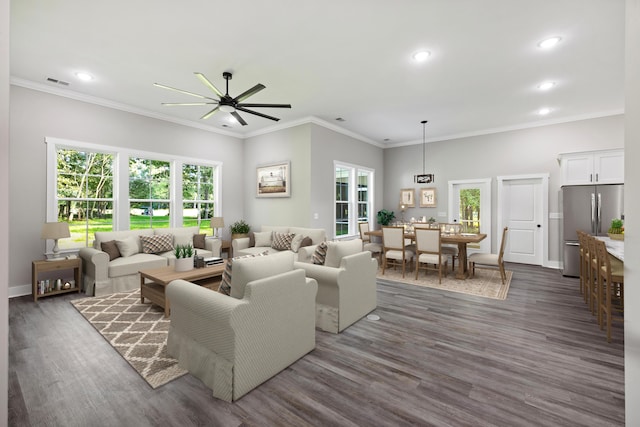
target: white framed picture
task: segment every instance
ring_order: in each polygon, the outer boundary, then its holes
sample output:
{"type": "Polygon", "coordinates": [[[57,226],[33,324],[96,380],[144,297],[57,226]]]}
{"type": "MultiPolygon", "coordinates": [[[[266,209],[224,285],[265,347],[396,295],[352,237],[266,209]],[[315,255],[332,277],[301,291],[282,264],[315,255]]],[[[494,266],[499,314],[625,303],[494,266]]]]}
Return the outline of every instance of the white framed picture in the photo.
{"type": "Polygon", "coordinates": [[[256,197],[290,197],[290,162],[288,161],[270,164],[261,165],[256,168],[256,197]]]}

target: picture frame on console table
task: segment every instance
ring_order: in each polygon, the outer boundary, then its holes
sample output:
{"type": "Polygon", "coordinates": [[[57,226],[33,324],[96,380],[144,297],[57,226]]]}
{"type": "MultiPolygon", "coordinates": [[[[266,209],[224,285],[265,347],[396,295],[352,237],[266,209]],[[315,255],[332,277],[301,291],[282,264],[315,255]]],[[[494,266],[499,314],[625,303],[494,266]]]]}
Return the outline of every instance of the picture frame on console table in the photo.
{"type": "Polygon", "coordinates": [[[436,207],[436,188],[420,188],[420,207],[436,207]]]}
{"type": "Polygon", "coordinates": [[[260,165],[256,169],[256,197],[262,198],[283,197],[290,197],[290,191],[291,187],[290,178],[290,161],[282,161],[284,162],[260,165]]]}

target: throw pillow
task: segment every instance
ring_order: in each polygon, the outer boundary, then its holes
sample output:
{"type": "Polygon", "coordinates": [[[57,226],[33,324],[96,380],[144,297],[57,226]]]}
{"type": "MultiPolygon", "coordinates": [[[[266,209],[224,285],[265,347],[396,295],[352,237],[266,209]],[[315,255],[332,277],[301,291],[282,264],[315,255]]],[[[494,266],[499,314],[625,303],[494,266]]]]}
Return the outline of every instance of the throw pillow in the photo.
{"type": "Polygon", "coordinates": [[[174,249],[173,242],[173,234],[157,234],[159,235],[145,236],[139,236],[142,244],[142,249],[143,253],[153,254],[170,251],[174,249]]]}
{"type": "Polygon", "coordinates": [[[102,251],[107,253],[109,256],[109,261],[120,257],[121,255],[116,244],[116,243],[117,242],[114,240],[106,242],[101,242],[101,247],[102,251]]]}
{"type": "Polygon", "coordinates": [[[255,247],[271,247],[271,243],[272,233],[271,231],[268,231],[264,232],[254,232],[255,240],[255,247]]]}
{"type": "Polygon", "coordinates": [[[291,245],[294,234],[288,233],[282,233],[274,231],[272,237],[272,241],[271,248],[278,250],[291,250],[291,245]]]}
{"type": "Polygon", "coordinates": [[[299,234],[295,234],[291,242],[291,249],[292,251],[297,253],[304,238],[303,234],[297,233],[299,234]]]}
{"type": "Polygon", "coordinates": [[[270,253],[267,251],[257,254],[253,254],[235,257],[228,260],[222,275],[221,283],[220,284],[218,290],[219,293],[230,296],[231,294],[231,288],[232,270],[233,260],[235,259],[256,257],[259,256],[266,256],[270,253]]]}
{"type": "Polygon", "coordinates": [[[327,248],[327,243],[325,242],[320,242],[322,243],[318,244],[316,250],[312,256],[312,258],[313,264],[322,265],[324,265],[326,256],[327,248]]]}
{"type": "Polygon", "coordinates": [[[131,236],[127,238],[122,240],[116,240],[116,244],[119,251],[122,257],[128,257],[133,255],[139,253],[140,249],[139,248],[139,238],[131,236]]]}
{"type": "Polygon", "coordinates": [[[310,246],[314,245],[313,244],[312,239],[309,237],[307,236],[303,238],[300,244],[299,248],[310,246]]]}
{"type": "Polygon", "coordinates": [[[253,231],[250,231],[249,234],[249,247],[255,247],[255,236],[253,231]]]}
{"type": "Polygon", "coordinates": [[[195,234],[193,237],[193,247],[197,249],[205,249],[205,242],[206,234],[195,234]]]}

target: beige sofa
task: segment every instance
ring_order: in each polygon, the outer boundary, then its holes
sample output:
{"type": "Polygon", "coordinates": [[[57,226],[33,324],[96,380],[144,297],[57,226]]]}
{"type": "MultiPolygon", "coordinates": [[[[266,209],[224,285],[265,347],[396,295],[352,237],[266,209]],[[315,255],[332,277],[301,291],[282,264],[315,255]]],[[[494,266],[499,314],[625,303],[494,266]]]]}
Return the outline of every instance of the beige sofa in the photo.
{"type": "Polygon", "coordinates": [[[318,281],[318,291],[316,299],[316,327],[327,332],[338,333],[368,314],[377,307],[377,297],[376,274],[378,266],[376,259],[371,257],[371,252],[362,250],[362,240],[356,239],[348,241],[328,242],[324,266],[302,262],[296,262],[295,267],[304,269],[306,276],[318,281]]]}
{"type": "Polygon", "coordinates": [[[286,251],[275,255],[234,259],[231,281],[232,294],[236,297],[221,294],[182,280],[172,281],[167,288],[167,295],[171,302],[171,319],[167,345],[167,353],[179,361],[179,365],[201,380],[204,384],[212,389],[213,396],[228,401],[236,400],[281,371],[315,348],[315,323],[314,312],[317,284],[315,280],[306,278],[303,270],[294,268],[294,256],[292,252],[286,251]]]}
{"type": "Polygon", "coordinates": [[[270,254],[281,252],[273,247],[273,232],[280,233],[290,233],[298,236],[298,239],[306,237],[310,237],[311,243],[309,246],[300,247],[294,246],[291,250],[296,254],[295,256],[297,261],[310,262],[312,256],[316,249],[316,245],[326,240],[326,233],[324,229],[319,229],[299,227],[277,226],[267,226],[263,225],[260,231],[253,232],[253,239],[249,237],[234,239],[232,245],[233,256],[253,255],[262,253],[266,251],[270,254]]]}
{"type": "MultiPolygon", "coordinates": [[[[139,276],[139,270],[158,268],[174,264],[175,256],[172,250],[164,251],[157,253],[144,253],[140,236],[172,235],[172,245],[193,243],[194,235],[200,234],[198,226],[186,227],[130,230],[106,232],[96,232],[93,247],[83,248],[78,252],[81,259],[85,292],[89,295],[101,296],[117,292],[124,292],[133,290],[140,287],[139,276]],[[110,255],[102,249],[102,243],[115,241],[117,243],[127,244],[133,249],[114,259],[110,259],[110,255]]],[[[195,249],[199,255],[205,257],[220,256],[221,243],[219,239],[208,238],[204,240],[205,249],[195,249]]]]}

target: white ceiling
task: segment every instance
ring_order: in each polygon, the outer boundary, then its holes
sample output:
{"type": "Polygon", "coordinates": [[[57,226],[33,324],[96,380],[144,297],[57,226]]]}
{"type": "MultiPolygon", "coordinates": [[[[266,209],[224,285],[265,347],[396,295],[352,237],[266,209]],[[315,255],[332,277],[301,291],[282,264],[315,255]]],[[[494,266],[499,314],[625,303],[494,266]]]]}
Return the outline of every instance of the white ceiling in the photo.
{"type": "Polygon", "coordinates": [[[158,1],[116,0],[99,2],[83,0],[15,0],[11,2],[11,76],[15,84],[67,94],[82,99],[95,99],[154,116],[168,117],[240,136],[249,136],[316,117],[382,146],[422,142],[422,120],[428,120],[426,140],[436,140],[621,113],[624,105],[624,0],[316,0],[224,1],[212,0],[158,1]],[[292,109],[254,109],[281,118],[280,123],[243,113],[248,125],[230,124],[228,113],[219,113],[204,122],[198,119],[211,108],[203,106],[165,107],[160,102],[191,102],[199,99],[152,86],[156,82],[216,98],[193,74],[201,71],[224,93],[223,71],[233,72],[229,92],[233,97],[261,82],[267,88],[244,102],[292,104],[292,109]],[[561,44],[548,52],[535,45],[545,37],[561,35],[561,44]],[[410,55],[422,47],[433,53],[427,62],[416,64],[410,55]],[[89,83],[79,81],[73,73],[86,70],[96,77],[89,83]],[[557,83],[553,90],[541,93],[535,86],[549,80],[557,83]],[[543,105],[554,110],[542,118],[535,113],[543,105]],[[68,86],[47,82],[47,77],[69,82],[68,86]]]}

